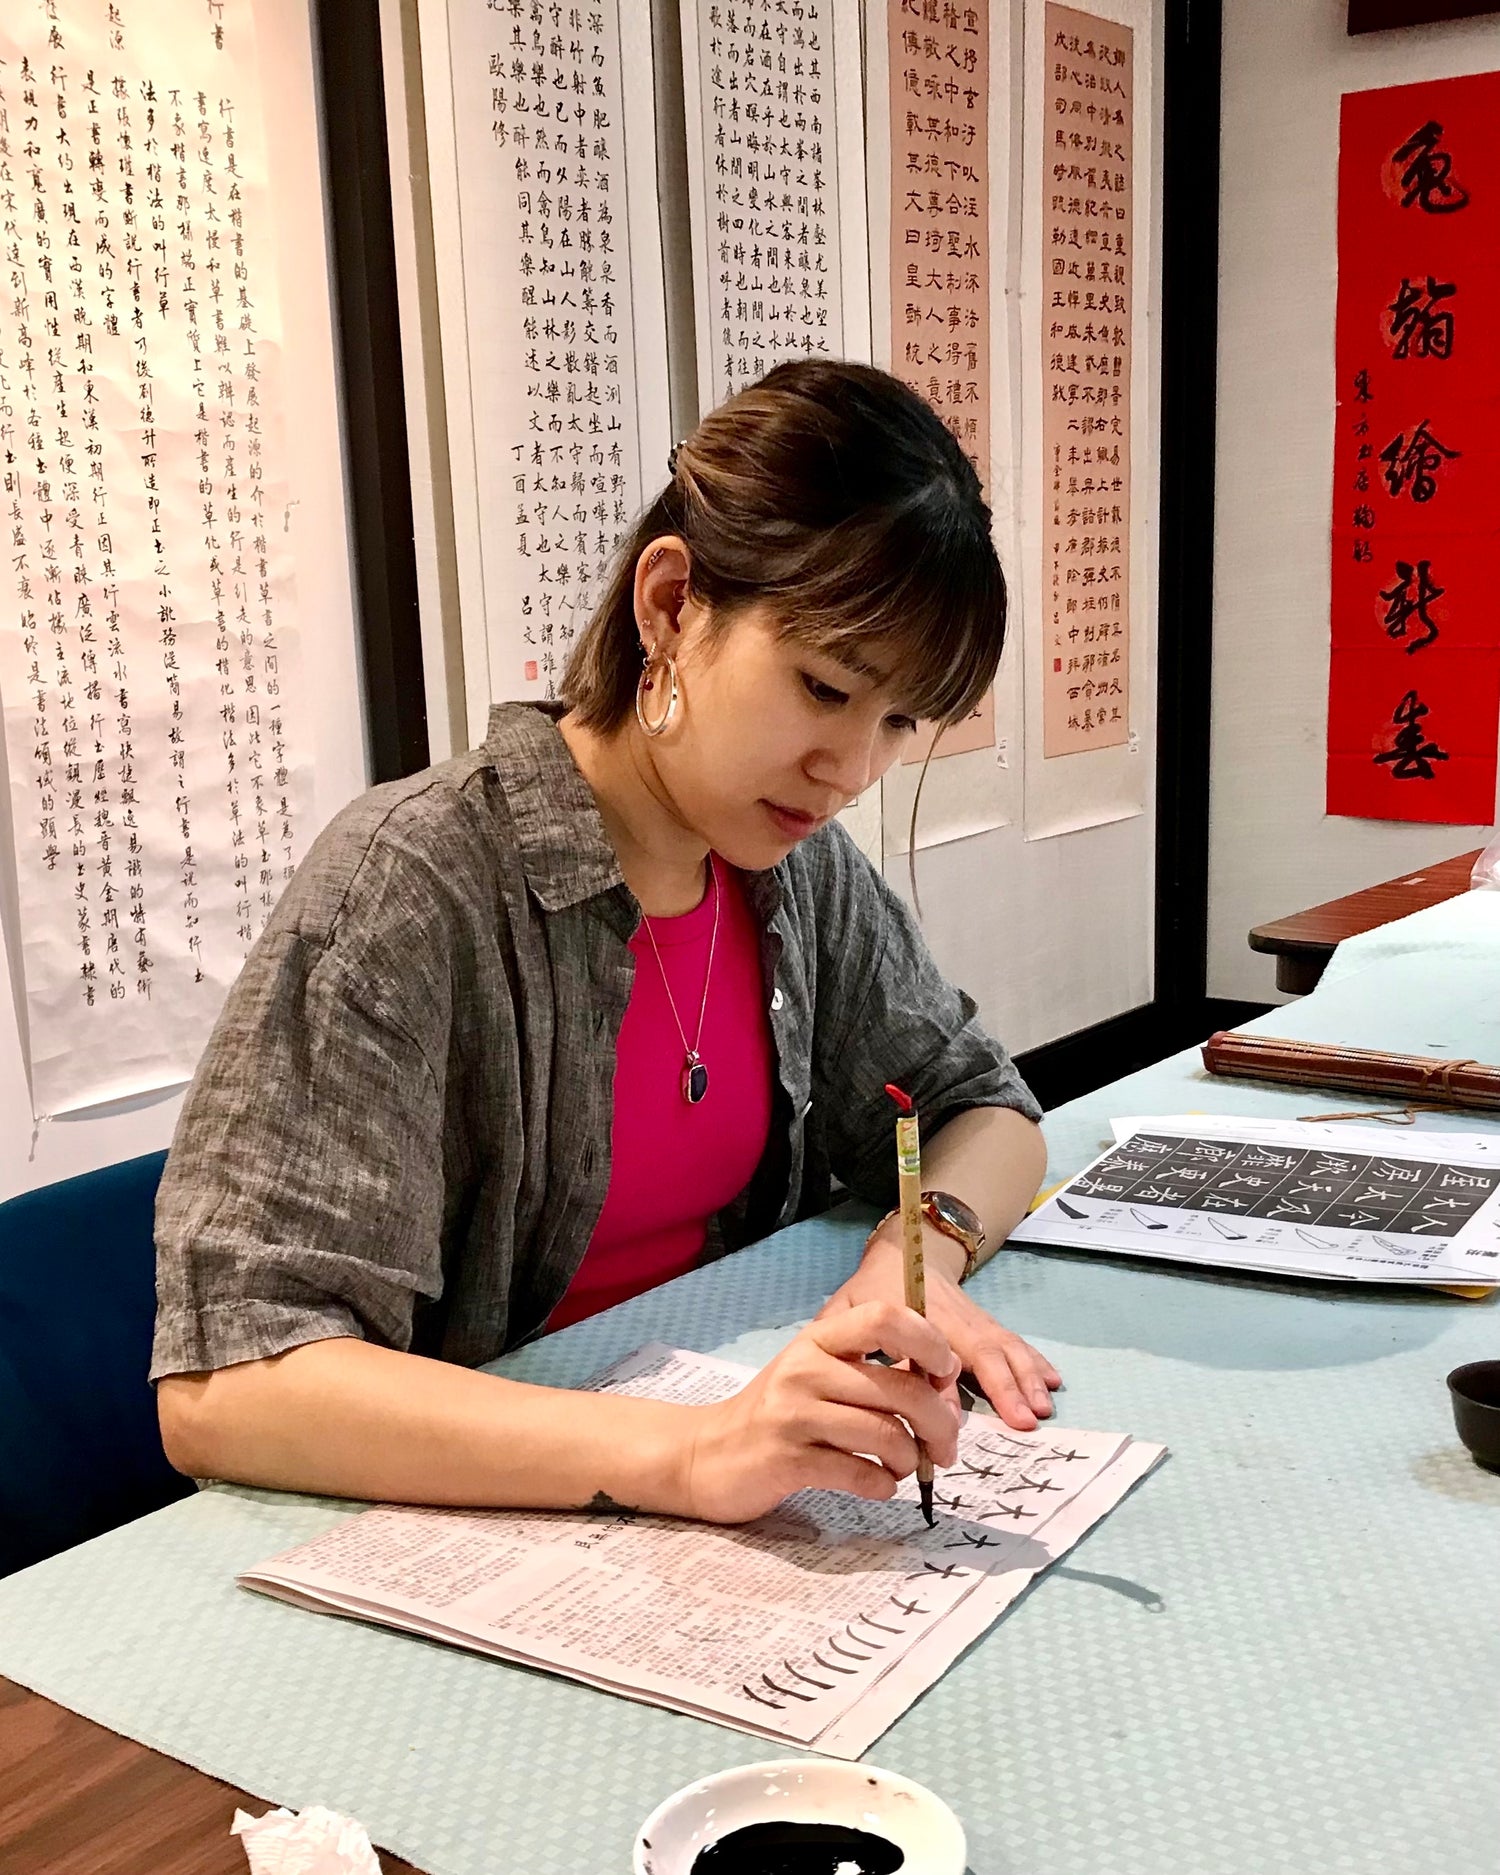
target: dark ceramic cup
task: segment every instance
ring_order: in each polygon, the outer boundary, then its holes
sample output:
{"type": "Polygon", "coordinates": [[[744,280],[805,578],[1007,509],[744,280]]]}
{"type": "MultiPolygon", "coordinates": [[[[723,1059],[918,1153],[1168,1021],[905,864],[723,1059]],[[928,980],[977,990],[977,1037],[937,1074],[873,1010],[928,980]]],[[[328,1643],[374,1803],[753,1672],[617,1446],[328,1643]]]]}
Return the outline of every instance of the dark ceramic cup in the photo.
{"type": "Polygon", "coordinates": [[[1458,1436],[1479,1465],[1500,1471],[1500,1360],[1472,1362],[1458,1367],[1447,1376],[1458,1436]]]}

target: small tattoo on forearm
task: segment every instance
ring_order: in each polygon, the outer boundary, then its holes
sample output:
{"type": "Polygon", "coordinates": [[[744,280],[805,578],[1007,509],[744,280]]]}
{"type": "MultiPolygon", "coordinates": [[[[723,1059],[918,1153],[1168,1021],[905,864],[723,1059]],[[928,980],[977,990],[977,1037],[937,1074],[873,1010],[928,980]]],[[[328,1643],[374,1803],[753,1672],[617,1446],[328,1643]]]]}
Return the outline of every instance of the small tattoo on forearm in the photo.
{"type": "Polygon", "coordinates": [[[598,1490],[588,1502],[577,1507],[579,1512],[631,1516],[637,1514],[638,1507],[626,1506],[616,1501],[603,1490],[598,1490]]]}

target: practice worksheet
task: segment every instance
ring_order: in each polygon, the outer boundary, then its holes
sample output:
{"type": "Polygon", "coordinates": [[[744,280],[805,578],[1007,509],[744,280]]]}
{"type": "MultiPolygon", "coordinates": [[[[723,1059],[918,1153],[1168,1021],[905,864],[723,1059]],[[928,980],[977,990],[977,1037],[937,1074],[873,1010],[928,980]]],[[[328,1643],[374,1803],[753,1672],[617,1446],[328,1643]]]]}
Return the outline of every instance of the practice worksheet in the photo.
{"type": "Polygon", "coordinates": [[[1390,1127],[1200,1116],[1164,1116],[1114,1121],[1116,1142],[1013,1231],[1012,1241],[1349,1280],[1471,1286],[1500,1283],[1500,1134],[1403,1131],[1394,1139],[1390,1127]]]}
{"type": "MultiPolygon", "coordinates": [[[[912,1479],[887,1503],[822,1490],[799,1493],[753,1524],[729,1527],[647,1515],[619,1506],[566,1513],[377,1507],[239,1577],[242,1584],[309,1606],[354,1615],[559,1672],[599,1687],[835,1755],[857,1756],[1051,1563],[1158,1461],[1164,1449],[1120,1434],[1051,1429],[1017,1434],[990,1416],[969,1416],[955,1466],[937,1476],[937,1526],[927,1527],[912,1479]]],[[[709,1403],[741,1389],[754,1370],[653,1344],[591,1382],[596,1389],[688,1403],[709,1403]]]]}

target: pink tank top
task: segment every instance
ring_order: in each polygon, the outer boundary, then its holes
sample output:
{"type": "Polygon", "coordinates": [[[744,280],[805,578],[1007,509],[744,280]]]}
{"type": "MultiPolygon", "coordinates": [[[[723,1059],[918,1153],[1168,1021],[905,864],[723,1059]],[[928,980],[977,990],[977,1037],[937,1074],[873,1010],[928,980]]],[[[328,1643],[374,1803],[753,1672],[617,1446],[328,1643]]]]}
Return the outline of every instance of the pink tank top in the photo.
{"type": "Polygon", "coordinates": [[[760,965],[760,933],[736,870],[714,857],[722,903],[699,1052],[708,1073],[708,1092],[695,1106],[683,1099],[684,1048],[663,984],[664,969],[689,1047],[696,1036],[714,920],[714,892],[683,917],[651,920],[661,967],[644,923],[629,944],[637,962],[633,986],[618,1038],[615,1069],[611,1175],[605,1202],[582,1264],[546,1325],[553,1331],[642,1292],[690,1269],[703,1250],[709,1219],[747,1186],[764,1152],[770,1123],[773,1050],[760,965]]]}

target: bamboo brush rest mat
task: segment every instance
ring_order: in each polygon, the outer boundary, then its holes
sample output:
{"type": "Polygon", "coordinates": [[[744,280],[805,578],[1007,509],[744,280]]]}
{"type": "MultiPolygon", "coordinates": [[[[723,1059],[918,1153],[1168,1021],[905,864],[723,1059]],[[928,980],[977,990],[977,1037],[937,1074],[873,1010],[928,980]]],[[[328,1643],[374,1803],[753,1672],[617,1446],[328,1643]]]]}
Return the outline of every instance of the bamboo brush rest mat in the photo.
{"type": "Polygon", "coordinates": [[[1459,1060],[1287,1039],[1237,1031],[1220,1031],[1202,1046],[1203,1065],[1210,1074],[1389,1096],[1450,1107],[1500,1111],[1500,1068],[1469,1059],[1459,1060]]]}

